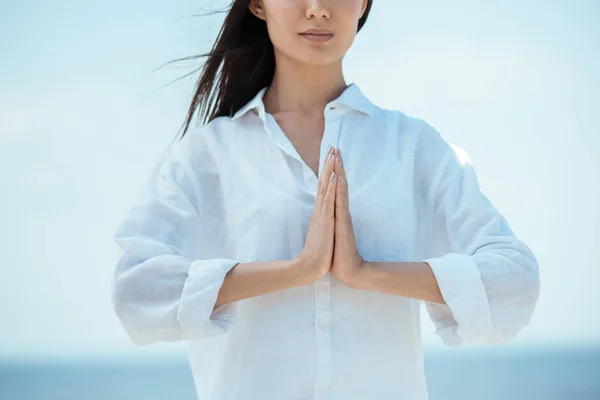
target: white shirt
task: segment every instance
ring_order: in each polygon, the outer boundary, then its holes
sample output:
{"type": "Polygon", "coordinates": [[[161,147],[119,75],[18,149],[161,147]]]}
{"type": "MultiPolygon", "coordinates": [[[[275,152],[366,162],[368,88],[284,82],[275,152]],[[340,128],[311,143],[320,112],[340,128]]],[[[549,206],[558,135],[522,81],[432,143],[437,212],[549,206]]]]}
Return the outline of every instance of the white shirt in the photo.
{"type": "Polygon", "coordinates": [[[433,125],[397,110],[385,110],[373,104],[354,83],[324,109],[325,127],[321,145],[319,169],[330,144],[341,148],[347,175],[351,213],[359,252],[366,261],[425,261],[430,264],[447,305],[400,296],[350,288],[329,274],[313,283],[214,307],[224,276],[236,263],[292,259],[302,250],[315,198],[317,178],[261,102],[266,86],[232,117],[220,117],[207,124],[194,126],[159,159],[134,205],[120,223],[114,237],[121,250],[115,271],[113,293],[114,308],[131,340],[138,345],[185,339],[199,399],[217,400],[288,400],[321,399],[340,400],[389,399],[427,400],[420,327],[420,305],[424,303],[442,341],[451,347],[504,343],[514,337],[530,320],[539,292],[538,264],[533,252],[511,232],[507,222],[482,193],[466,151],[448,142],[433,125]]]}

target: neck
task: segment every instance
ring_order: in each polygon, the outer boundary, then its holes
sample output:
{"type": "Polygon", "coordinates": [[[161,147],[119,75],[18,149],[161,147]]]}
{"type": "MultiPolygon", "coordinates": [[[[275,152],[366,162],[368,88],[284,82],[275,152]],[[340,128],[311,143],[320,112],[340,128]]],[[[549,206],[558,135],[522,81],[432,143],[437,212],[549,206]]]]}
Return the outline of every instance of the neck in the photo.
{"type": "Polygon", "coordinates": [[[347,85],[343,76],[341,60],[334,64],[324,65],[312,65],[302,64],[276,54],[276,66],[273,80],[263,97],[266,111],[271,114],[286,112],[295,112],[307,115],[323,115],[324,107],[331,101],[338,97],[345,89],[347,85]]]}

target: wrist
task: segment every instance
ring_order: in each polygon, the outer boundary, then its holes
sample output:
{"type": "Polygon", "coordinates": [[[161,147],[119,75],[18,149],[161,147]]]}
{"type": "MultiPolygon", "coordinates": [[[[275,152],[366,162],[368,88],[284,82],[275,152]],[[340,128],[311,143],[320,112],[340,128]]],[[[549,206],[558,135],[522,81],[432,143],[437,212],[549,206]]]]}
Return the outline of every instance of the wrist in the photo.
{"type": "Polygon", "coordinates": [[[306,285],[312,283],[320,278],[318,271],[316,271],[314,267],[305,261],[304,258],[298,256],[290,261],[291,270],[295,272],[298,282],[298,286],[306,285]]]}
{"type": "Polygon", "coordinates": [[[356,269],[350,278],[346,283],[346,285],[354,289],[362,290],[366,290],[368,287],[367,282],[368,284],[368,275],[369,271],[372,266],[370,262],[363,260],[359,267],[356,269]]]}

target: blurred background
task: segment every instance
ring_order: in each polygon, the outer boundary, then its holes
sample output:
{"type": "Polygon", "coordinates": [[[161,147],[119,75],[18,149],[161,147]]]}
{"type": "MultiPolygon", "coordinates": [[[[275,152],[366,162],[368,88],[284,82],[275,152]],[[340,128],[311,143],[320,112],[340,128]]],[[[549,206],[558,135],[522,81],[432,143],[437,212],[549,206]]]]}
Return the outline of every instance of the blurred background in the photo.
{"type": "MultiPolygon", "coordinates": [[[[209,51],[224,15],[193,16],[228,4],[223,1],[66,1],[0,1],[0,237],[1,241],[0,314],[0,399],[195,399],[193,382],[182,343],[163,343],[139,348],[131,344],[112,311],[109,289],[118,251],[111,236],[160,154],[177,135],[188,108],[197,73],[172,83],[200,66],[202,59],[161,66],[172,60],[209,51]]],[[[428,120],[449,140],[469,151],[483,189],[514,230],[536,252],[541,270],[541,295],[531,324],[509,345],[452,349],[441,344],[423,307],[422,314],[428,386],[431,400],[502,399],[600,399],[600,296],[597,291],[600,272],[597,261],[600,194],[600,138],[597,119],[600,109],[600,2],[593,0],[553,2],[537,0],[439,1],[375,0],[370,17],[345,59],[346,81],[357,82],[374,103],[428,120]]]]}

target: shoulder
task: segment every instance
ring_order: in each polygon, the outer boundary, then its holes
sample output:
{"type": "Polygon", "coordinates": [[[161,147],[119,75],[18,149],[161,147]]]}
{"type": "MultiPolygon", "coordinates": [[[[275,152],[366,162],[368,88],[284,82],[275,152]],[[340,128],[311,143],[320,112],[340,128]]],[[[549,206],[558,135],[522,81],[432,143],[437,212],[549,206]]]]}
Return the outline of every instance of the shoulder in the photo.
{"type": "Polygon", "coordinates": [[[449,170],[453,173],[462,171],[464,167],[471,164],[471,160],[466,149],[452,141],[448,137],[438,125],[424,118],[407,113],[397,109],[386,109],[377,107],[375,113],[383,120],[387,121],[388,131],[397,150],[398,156],[408,160],[412,166],[415,181],[426,190],[437,181],[442,173],[449,170]]]}
{"type": "Polygon", "coordinates": [[[443,162],[452,159],[462,162],[469,162],[469,157],[465,148],[450,140],[438,126],[429,121],[419,118],[414,118],[415,131],[417,132],[417,152],[416,156],[427,159],[431,161],[443,162]]]}
{"type": "Polygon", "coordinates": [[[176,147],[180,149],[191,149],[189,148],[212,146],[217,142],[226,138],[233,129],[234,122],[227,117],[218,117],[207,123],[198,123],[190,127],[187,131],[184,136],[180,138],[176,143],[176,147]]]}
{"type": "Polygon", "coordinates": [[[236,119],[228,116],[221,116],[213,119],[207,123],[201,124],[199,123],[188,130],[189,137],[188,141],[190,145],[200,145],[209,150],[216,150],[239,140],[241,136],[247,137],[252,134],[259,131],[262,126],[261,119],[251,113],[248,113],[236,119]]]}
{"type": "Polygon", "coordinates": [[[391,134],[400,138],[402,145],[406,146],[414,152],[415,163],[430,167],[447,161],[453,159],[460,163],[470,163],[470,159],[468,153],[465,148],[450,140],[448,137],[437,124],[418,116],[412,115],[397,109],[388,109],[376,107],[376,112],[382,118],[387,121],[391,134]]]}
{"type": "Polygon", "coordinates": [[[232,130],[231,123],[227,117],[218,117],[205,124],[197,124],[189,127],[183,136],[180,135],[177,139],[170,144],[163,157],[170,158],[175,162],[182,165],[190,173],[195,175],[199,172],[215,172],[222,153],[223,141],[226,141],[232,130]]]}

